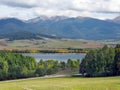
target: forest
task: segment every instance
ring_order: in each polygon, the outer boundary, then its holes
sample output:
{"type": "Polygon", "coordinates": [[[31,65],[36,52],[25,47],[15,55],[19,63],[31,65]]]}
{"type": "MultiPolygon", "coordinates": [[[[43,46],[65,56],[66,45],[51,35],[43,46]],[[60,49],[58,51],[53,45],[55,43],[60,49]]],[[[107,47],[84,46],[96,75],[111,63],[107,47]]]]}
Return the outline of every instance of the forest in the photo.
{"type": "Polygon", "coordinates": [[[89,51],[85,57],[82,61],[80,65],[80,73],[84,76],[92,77],[101,76],[111,76],[120,75],[120,45],[118,45],[114,48],[106,46],[105,46],[101,49],[93,50],[89,51]]]}
{"type": "Polygon", "coordinates": [[[17,79],[21,78],[36,77],[41,76],[54,74],[60,71],[69,70],[74,71],[79,70],[79,60],[72,60],[70,59],[66,62],[61,61],[61,62],[53,60],[49,60],[45,61],[41,60],[39,62],[35,62],[37,61],[32,57],[26,56],[21,55],[23,54],[14,53],[7,51],[0,51],[0,80],[4,80],[17,79]]]}
{"type": "Polygon", "coordinates": [[[111,76],[120,75],[120,45],[117,45],[115,48],[111,47],[105,46],[101,49],[91,50],[88,52],[83,60],[73,60],[69,59],[65,62],[66,61],[48,60],[40,60],[38,63],[35,59],[35,58],[27,56],[23,56],[22,54],[10,52],[11,51],[3,51],[5,50],[0,51],[0,80],[4,80],[17,79],[21,78],[36,77],[47,75],[55,74],[61,71],[65,71],[70,70],[71,72],[74,71],[79,71],[82,76],[92,77],[103,76],[111,76]]]}

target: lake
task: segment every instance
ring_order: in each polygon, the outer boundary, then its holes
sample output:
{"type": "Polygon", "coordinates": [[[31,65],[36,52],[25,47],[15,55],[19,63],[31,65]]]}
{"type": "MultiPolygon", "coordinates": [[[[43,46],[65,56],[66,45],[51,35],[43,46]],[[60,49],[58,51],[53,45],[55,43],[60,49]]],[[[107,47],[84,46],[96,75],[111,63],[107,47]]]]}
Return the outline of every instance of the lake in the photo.
{"type": "Polygon", "coordinates": [[[42,59],[45,60],[53,60],[66,61],[69,59],[75,60],[80,59],[80,60],[84,58],[86,54],[80,53],[44,53],[46,54],[42,53],[25,53],[22,55],[27,56],[31,56],[35,58],[37,62],[38,61],[42,59]]]}

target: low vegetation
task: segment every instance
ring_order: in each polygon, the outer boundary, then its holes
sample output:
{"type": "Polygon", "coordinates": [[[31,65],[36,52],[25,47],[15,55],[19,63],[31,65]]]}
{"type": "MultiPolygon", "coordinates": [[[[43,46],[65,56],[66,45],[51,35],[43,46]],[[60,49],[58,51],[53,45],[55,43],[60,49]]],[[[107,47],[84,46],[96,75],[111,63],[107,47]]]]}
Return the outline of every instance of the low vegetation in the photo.
{"type": "Polygon", "coordinates": [[[11,52],[16,53],[84,53],[88,52],[88,49],[84,49],[74,48],[64,48],[66,49],[61,49],[47,50],[34,50],[36,49],[32,50],[16,50],[18,49],[14,50],[10,50],[11,52]]]}
{"type": "Polygon", "coordinates": [[[54,60],[50,60],[46,61],[40,60],[40,61],[37,66],[36,72],[34,73],[38,76],[41,76],[53,74],[56,74],[58,72],[67,70],[66,71],[68,70],[73,71],[75,71],[73,72],[78,71],[79,67],[79,60],[74,60],[68,59],[68,61],[66,62],[62,61],[60,62],[54,60]]]}

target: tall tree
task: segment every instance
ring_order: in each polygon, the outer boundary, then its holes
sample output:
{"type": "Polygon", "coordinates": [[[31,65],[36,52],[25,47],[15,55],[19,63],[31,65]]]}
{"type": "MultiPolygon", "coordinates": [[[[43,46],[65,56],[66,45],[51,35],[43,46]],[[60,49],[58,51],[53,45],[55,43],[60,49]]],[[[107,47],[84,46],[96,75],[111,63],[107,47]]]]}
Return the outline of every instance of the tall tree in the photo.
{"type": "Polygon", "coordinates": [[[120,44],[115,47],[115,52],[114,65],[114,70],[113,68],[114,72],[115,75],[120,75],[120,44]]]}
{"type": "Polygon", "coordinates": [[[114,57],[115,55],[114,48],[108,47],[109,46],[105,46],[101,49],[95,50],[90,50],[92,51],[88,52],[84,59],[82,61],[80,65],[80,73],[85,74],[89,76],[101,76],[112,75],[113,73],[113,67],[114,57]]]}

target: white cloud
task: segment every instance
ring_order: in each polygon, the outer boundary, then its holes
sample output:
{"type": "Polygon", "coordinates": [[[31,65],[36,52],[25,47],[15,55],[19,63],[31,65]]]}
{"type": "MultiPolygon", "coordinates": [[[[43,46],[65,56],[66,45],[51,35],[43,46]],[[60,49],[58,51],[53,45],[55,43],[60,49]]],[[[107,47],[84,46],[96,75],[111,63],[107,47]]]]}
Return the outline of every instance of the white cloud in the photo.
{"type": "MultiPolygon", "coordinates": [[[[5,7],[1,9],[0,7],[0,13],[2,9],[6,9],[6,13],[4,10],[3,14],[6,16],[11,16],[21,18],[30,18],[41,15],[53,16],[56,15],[73,16],[87,16],[101,18],[106,18],[106,17],[110,18],[114,17],[118,15],[120,15],[120,0],[0,0],[0,5],[5,7]],[[7,10],[6,8],[8,8],[8,12],[7,10]],[[15,14],[16,12],[17,14],[17,15],[15,14]]],[[[0,16],[1,18],[1,14],[0,16]]]]}
{"type": "Polygon", "coordinates": [[[36,6],[36,0],[28,0],[30,1],[24,0],[0,0],[0,4],[1,4],[13,7],[20,7],[27,8],[31,8],[36,6]]]}

